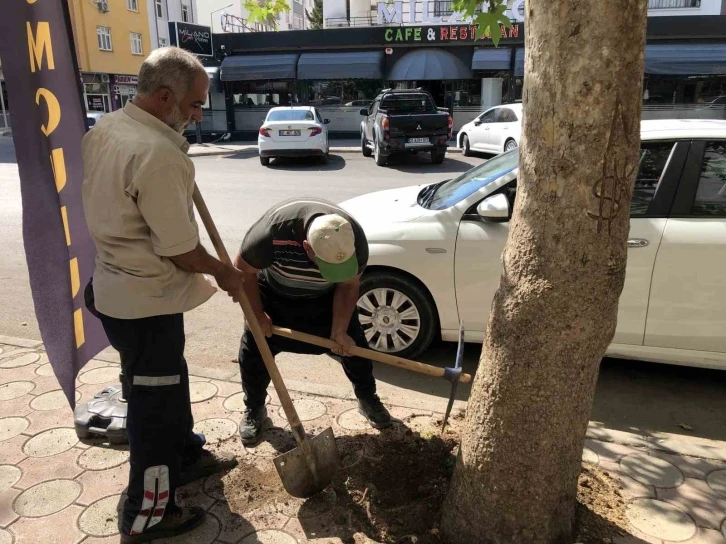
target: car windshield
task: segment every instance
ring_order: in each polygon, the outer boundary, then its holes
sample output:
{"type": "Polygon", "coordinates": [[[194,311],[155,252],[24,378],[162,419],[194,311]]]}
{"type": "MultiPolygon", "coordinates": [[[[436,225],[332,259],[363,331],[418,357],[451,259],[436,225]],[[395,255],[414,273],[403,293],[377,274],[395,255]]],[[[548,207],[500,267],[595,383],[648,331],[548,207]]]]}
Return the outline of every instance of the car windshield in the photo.
{"type": "Polygon", "coordinates": [[[422,207],[433,210],[440,210],[452,207],[492,182],[517,168],[519,155],[518,148],[491,159],[452,180],[439,184],[427,186],[419,193],[418,202],[422,207]]]}
{"type": "Polygon", "coordinates": [[[279,110],[277,111],[270,111],[266,121],[313,121],[314,117],[312,111],[308,110],[279,110]]]}
{"type": "Polygon", "coordinates": [[[381,104],[381,109],[392,115],[407,115],[414,114],[437,113],[436,107],[429,97],[424,94],[413,94],[392,94],[384,97],[381,104]]]}

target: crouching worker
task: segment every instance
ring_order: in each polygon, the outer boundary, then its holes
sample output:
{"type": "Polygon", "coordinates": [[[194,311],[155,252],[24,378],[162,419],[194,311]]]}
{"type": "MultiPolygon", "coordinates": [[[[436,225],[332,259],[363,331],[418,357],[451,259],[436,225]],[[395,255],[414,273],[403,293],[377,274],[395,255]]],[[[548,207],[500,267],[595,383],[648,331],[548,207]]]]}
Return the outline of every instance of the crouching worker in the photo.
{"type": "MultiPolygon", "coordinates": [[[[245,274],[244,288],[259,322],[268,339],[273,356],[282,351],[306,354],[324,354],[327,349],[272,335],[272,324],[331,339],[338,344],[333,352],[340,361],[358,399],[359,411],[375,429],[391,426],[391,417],[376,394],[376,385],[370,360],[349,356],[349,349],[355,345],[366,347],[367,343],[357,312],[360,278],[368,259],[368,243],[361,226],[341,208],[325,201],[314,199],[287,200],[270,210],[247,232],[234,265],[245,274]]],[[[260,438],[262,426],[267,417],[265,401],[270,378],[252,334],[246,326],[241,342],[239,361],[246,408],[239,432],[244,444],[253,444],[260,438]]]]}

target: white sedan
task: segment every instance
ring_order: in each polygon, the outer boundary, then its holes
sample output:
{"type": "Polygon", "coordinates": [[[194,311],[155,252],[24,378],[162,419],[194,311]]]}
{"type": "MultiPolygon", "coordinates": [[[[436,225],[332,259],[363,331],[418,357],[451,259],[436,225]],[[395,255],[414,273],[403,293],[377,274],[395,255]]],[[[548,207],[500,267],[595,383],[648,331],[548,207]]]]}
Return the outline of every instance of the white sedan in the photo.
{"type": "Polygon", "coordinates": [[[275,107],[270,110],[264,122],[259,130],[258,141],[258,148],[261,165],[269,166],[271,158],[284,157],[295,157],[318,156],[326,163],[329,156],[328,119],[322,119],[317,109],[313,107],[301,106],[275,107]]]}
{"type": "MultiPolygon", "coordinates": [[[[633,194],[627,273],[620,301],[616,334],[608,352],[609,356],[726,369],[726,173],[726,121],[706,120],[643,121],[640,167],[633,194]]],[[[425,350],[436,337],[455,342],[460,319],[465,325],[467,342],[482,342],[502,269],[500,259],[507,237],[518,172],[518,149],[493,158],[454,179],[427,186],[416,186],[368,194],[341,204],[365,229],[370,247],[369,265],[363,276],[358,311],[371,348],[413,358],[425,350]]]]}
{"type": "Polygon", "coordinates": [[[518,147],[520,141],[522,126],[523,107],[521,103],[512,103],[491,108],[461,128],[457,135],[457,145],[463,152],[464,156],[470,156],[474,152],[481,152],[498,154],[518,147]]]}

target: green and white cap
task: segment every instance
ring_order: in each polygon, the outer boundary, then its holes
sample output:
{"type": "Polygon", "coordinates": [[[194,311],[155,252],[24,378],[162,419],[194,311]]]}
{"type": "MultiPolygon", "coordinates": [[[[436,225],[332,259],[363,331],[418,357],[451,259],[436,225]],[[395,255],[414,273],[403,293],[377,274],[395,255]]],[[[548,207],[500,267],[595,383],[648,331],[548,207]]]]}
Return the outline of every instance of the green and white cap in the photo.
{"type": "Polygon", "coordinates": [[[352,226],[349,221],[336,214],[329,214],[316,217],[310,224],[307,235],[307,240],[316,256],[316,263],[323,278],[327,281],[333,283],[341,283],[353,278],[358,274],[358,265],[355,247],[355,236],[352,226]]]}

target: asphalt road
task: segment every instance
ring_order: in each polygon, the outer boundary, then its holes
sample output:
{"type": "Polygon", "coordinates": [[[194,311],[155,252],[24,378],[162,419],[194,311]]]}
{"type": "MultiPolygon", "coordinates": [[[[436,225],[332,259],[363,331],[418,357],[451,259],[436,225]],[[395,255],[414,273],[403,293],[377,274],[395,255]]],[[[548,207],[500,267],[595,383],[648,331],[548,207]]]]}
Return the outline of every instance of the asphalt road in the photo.
{"type": "MultiPolygon", "coordinates": [[[[425,156],[398,161],[385,168],[377,168],[373,161],[356,154],[344,154],[333,157],[326,167],[314,161],[289,161],[263,169],[256,156],[240,155],[195,158],[197,180],[230,253],[234,253],[248,228],[271,206],[289,197],[315,196],[338,202],[368,192],[448,179],[484,160],[452,155],[440,166],[433,166],[425,156]]],[[[721,372],[632,362],[606,360],[602,367],[591,419],[610,428],[628,431],[644,431],[657,435],[681,434],[699,440],[726,440],[726,427],[723,415],[726,411],[726,372],[721,372]],[[687,431],[679,424],[686,424],[695,430],[687,431]]],[[[0,278],[2,282],[0,301],[0,335],[41,339],[34,316],[23,250],[21,228],[22,214],[18,174],[11,138],[0,137],[0,278]]],[[[235,359],[242,327],[241,310],[219,293],[206,305],[186,315],[187,359],[190,363],[225,371],[236,368],[235,359]]],[[[401,394],[399,387],[406,388],[409,404],[429,409],[443,409],[448,395],[448,383],[377,364],[376,369],[380,392],[384,398],[401,394]]],[[[331,358],[283,354],[277,357],[282,373],[290,382],[349,392],[350,387],[339,366],[331,358]]],[[[425,357],[425,362],[445,366],[454,360],[455,345],[436,345],[425,357]]],[[[467,344],[465,370],[473,373],[476,369],[480,346],[467,344]]],[[[460,386],[458,398],[465,401],[469,389],[460,386]]],[[[207,237],[202,239],[211,250],[207,237]]]]}

